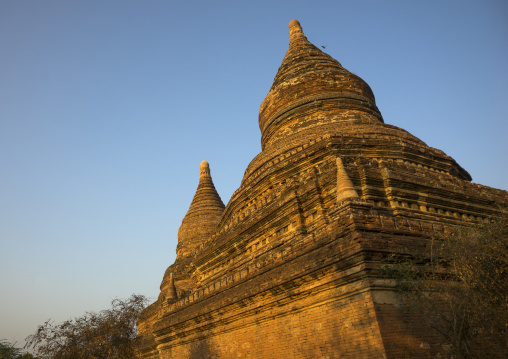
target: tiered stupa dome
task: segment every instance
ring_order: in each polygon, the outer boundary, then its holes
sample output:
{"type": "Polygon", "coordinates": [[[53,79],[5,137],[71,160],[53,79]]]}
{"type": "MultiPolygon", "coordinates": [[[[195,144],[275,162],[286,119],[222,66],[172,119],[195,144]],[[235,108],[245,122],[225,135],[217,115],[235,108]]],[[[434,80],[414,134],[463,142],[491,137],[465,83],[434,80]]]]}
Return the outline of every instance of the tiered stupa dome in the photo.
{"type": "Polygon", "coordinates": [[[178,232],[178,236],[177,257],[187,257],[192,254],[192,250],[211,237],[215,231],[222,215],[225,207],[219,195],[216,190],[211,177],[209,165],[207,161],[202,161],[200,165],[200,173],[199,184],[191,204],[183,220],[178,232]]]}
{"type": "Polygon", "coordinates": [[[284,182],[285,177],[294,175],[324,161],[320,153],[328,153],[332,157],[342,157],[345,166],[351,166],[351,162],[361,158],[378,161],[394,161],[411,163],[417,166],[426,167],[471,181],[470,175],[450,157],[440,150],[430,147],[424,142],[403,129],[385,123],[375,101],[373,91],[363,79],[347,70],[336,60],[323,52],[307,40],[298,21],[292,20],[289,24],[290,45],[275,78],[269,92],[260,107],[259,118],[262,152],[253,159],[245,171],[241,186],[233,195],[218,226],[222,232],[233,219],[243,216],[240,212],[245,202],[250,203],[253,198],[259,198],[284,182]],[[283,162],[288,163],[293,162],[292,166],[284,165],[279,171],[274,164],[283,162]]]}
{"type": "Polygon", "coordinates": [[[216,230],[219,222],[223,214],[225,206],[216,190],[212,180],[209,165],[207,161],[202,161],[200,165],[200,174],[198,187],[190,206],[183,220],[178,232],[177,258],[173,264],[166,269],[161,285],[161,296],[168,298],[172,297],[174,289],[173,276],[179,290],[183,291],[187,291],[193,288],[194,284],[190,277],[191,263],[194,250],[211,237],[216,230]]]}
{"type": "MultiPolygon", "coordinates": [[[[260,107],[259,118],[259,123],[262,134],[262,144],[263,150],[272,143],[288,135],[310,128],[315,125],[316,116],[310,116],[318,110],[321,116],[325,116],[329,113],[336,117],[338,113],[347,111],[351,109],[369,114],[380,122],[383,122],[381,115],[375,104],[374,94],[368,84],[359,77],[346,70],[339,62],[321,51],[307,40],[298,21],[293,19],[289,24],[290,43],[289,48],[275,77],[272,87],[260,107]]],[[[334,118],[327,118],[326,122],[334,121],[334,118]]]]}

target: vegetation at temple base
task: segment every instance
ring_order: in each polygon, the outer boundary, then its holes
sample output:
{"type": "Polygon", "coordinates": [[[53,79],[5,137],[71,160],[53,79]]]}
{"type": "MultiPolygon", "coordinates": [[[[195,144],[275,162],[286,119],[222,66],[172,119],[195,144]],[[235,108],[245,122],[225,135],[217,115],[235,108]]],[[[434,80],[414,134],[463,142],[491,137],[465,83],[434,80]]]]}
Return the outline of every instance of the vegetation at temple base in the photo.
{"type": "Polygon", "coordinates": [[[442,336],[443,348],[447,358],[467,359],[486,358],[505,358],[508,350],[508,215],[503,218],[490,221],[479,228],[459,227],[442,240],[432,239],[428,254],[423,257],[410,259],[392,256],[384,267],[384,273],[396,280],[404,308],[423,319],[442,336]]]}
{"type": "Polygon", "coordinates": [[[0,359],[31,359],[35,358],[30,354],[28,353],[23,353],[21,349],[16,347],[15,344],[10,343],[5,340],[0,340],[0,359]]]}
{"type": "Polygon", "coordinates": [[[134,357],[134,346],[133,341],[137,334],[136,322],[141,312],[147,304],[147,298],[141,295],[133,295],[126,300],[114,299],[111,303],[111,308],[97,313],[93,312],[88,312],[81,317],[55,324],[49,320],[39,327],[35,333],[27,337],[25,348],[32,348],[38,358],[67,359],[107,359],[130,359],[134,357]]]}

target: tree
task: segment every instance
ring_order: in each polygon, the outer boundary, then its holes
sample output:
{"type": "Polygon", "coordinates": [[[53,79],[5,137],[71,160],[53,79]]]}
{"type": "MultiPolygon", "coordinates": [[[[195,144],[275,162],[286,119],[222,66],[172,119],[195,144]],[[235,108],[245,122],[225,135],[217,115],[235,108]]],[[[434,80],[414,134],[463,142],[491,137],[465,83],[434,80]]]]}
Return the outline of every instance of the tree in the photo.
{"type": "Polygon", "coordinates": [[[482,226],[473,228],[464,226],[458,227],[443,239],[432,239],[426,255],[408,258],[393,255],[384,269],[385,274],[396,280],[404,308],[419,316],[441,335],[446,353],[449,358],[471,359],[476,358],[505,358],[508,352],[508,215],[502,218],[490,221],[482,226]]]}
{"type": "Polygon", "coordinates": [[[22,351],[20,348],[16,348],[14,344],[8,343],[8,342],[4,340],[0,340],[0,359],[32,359],[34,358],[31,354],[27,353],[22,353],[22,351]]]}
{"type": "Polygon", "coordinates": [[[134,357],[134,346],[133,341],[137,334],[136,323],[141,311],[145,308],[148,299],[141,295],[133,295],[126,300],[114,299],[111,303],[111,308],[97,313],[93,312],[88,312],[81,317],[55,324],[49,320],[39,327],[35,333],[26,338],[26,348],[33,348],[38,357],[42,358],[65,359],[79,359],[83,358],[92,359],[121,359],[134,357]]]}

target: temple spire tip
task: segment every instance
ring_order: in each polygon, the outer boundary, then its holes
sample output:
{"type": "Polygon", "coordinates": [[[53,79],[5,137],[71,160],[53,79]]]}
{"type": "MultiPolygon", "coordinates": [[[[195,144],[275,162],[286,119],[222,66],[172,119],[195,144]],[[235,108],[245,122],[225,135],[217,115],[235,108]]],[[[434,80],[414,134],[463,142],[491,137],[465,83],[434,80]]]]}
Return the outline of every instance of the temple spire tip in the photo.
{"type": "Polygon", "coordinates": [[[298,20],[291,20],[289,24],[289,28],[290,40],[292,40],[300,36],[304,36],[302,28],[298,20]]]}
{"type": "Polygon", "coordinates": [[[297,20],[294,19],[289,22],[289,29],[291,30],[293,28],[299,29],[301,32],[302,30],[301,26],[298,20],[297,20]]]}
{"type": "Polygon", "coordinates": [[[203,160],[200,164],[200,178],[202,178],[204,176],[209,176],[210,174],[210,169],[209,165],[207,161],[203,160]]]}

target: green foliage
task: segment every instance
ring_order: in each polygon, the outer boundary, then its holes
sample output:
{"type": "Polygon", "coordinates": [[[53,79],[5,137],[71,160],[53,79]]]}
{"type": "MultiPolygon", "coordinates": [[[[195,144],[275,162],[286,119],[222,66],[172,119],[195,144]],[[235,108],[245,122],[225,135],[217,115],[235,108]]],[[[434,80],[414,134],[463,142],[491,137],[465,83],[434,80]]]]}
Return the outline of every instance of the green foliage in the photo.
{"type": "Polygon", "coordinates": [[[31,354],[27,353],[22,353],[22,351],[20,348],[16,348],[13,344],[9,343],[5,340],[0,340],[0,359],[34,359],[34,358],[31,354]]]}
{"type": "Polygon", "coordinates": [[[147,304],[147,299],[141,295],[133,295],[125,300],[114,299],[111,304],[111,308],[98,313],[88,312],[81,317],[55,324],[49,320],[39,327],[36,332],[28,337],[26,347],[33,348],[39,358],[68,359],[121,359],[134,358],[134,352],[133,339],[137,336],[136,322],[141,312],[147,304]]]}
{"type": "Polygon", "coordinates": [[[504,358],[507,354],[508,296],[508,221],[506,217],[490,222],[478,228],[464,227],[458,228],[442,240],[432,239],[427,253],[420,257],[409,257],[392,256],[383,269],[385,274],[396,279],[405,309],[413,312],[424,320],[441,335],[448,358],[472,359],[477,358],[504,358]]]}

